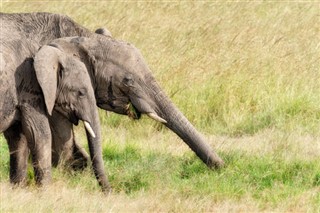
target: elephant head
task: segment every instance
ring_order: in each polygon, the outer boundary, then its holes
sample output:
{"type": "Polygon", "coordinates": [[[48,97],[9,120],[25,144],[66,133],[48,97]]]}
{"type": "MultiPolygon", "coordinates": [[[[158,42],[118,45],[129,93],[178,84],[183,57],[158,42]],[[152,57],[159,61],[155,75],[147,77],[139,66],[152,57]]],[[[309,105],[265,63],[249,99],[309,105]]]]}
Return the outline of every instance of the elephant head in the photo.
{"type": "Polygon", "coordinates": [[[49,114],[51,115],[54,108],[56,110],[69,119],[72,123],[77,125],[79,120],[83,121],[85,126],[94,170],[99,183],[104,190],[109,190],[109,185],[104,170],[102,156],[100,136],[100,125],[98,111],[90,77],[85,65],[77,58],[71,55],[66,54],[54,46],[45,45],[37,52],[34,58],[34,67],[37,79],[42,90],[46,107],[49,114]]]}
{"type": "Polygon", "coordinates": [[[73,123],[77,125],[79,120],[83,120],[87,131],[95,139],[95,132],[91,126],[94,120],[94,115],[92,115],[95,110],[94,106],[95,100],[94,93],[91,85],[91,81],[85,66],[82,62],[65,54],[55,47],[49,46],[44,46],[36,53],[34,61],[34,65],[36,76],[43,93],[46,106],[48,112],[51,116],[54,108],[69,119],[73,123]]]}
{"type": "Polygon", "coordinates": [[[53,43],[71,54],[78,55],[86,65],[94,84],[95,94],[98,106],[103,109],[121,114],[124,114],[136,119],[140,118],[141,114],[145,114],[153,119],[162,123],[178,135],[197,155],[209,168],[220,168],[224,163],[205,141],[203,137],[177,108],[165,94],[156,81],[138,49],[126,42],[116,40],[106,36],[101,35],[94,38],[76,37],[65,38],[54,40],[53,43]]]}

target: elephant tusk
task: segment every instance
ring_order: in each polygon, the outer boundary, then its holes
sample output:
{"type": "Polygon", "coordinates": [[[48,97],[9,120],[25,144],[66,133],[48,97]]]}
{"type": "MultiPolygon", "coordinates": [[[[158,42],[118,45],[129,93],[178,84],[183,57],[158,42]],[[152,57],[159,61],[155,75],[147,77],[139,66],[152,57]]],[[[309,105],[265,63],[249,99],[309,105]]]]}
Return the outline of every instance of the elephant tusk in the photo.
{"type": "Polygon", "coordinates": [[[84,125],[89,134],[94,138],[96,137],[96,136],[90,124],[86,121],[84,121],[84,125]]]}
{"type": "Polygon", "coordinates": [[[147,113],[148,116],[153,119],[162,123],[167,123],[167,121],[160,117],[155,113],[147,113]]]}

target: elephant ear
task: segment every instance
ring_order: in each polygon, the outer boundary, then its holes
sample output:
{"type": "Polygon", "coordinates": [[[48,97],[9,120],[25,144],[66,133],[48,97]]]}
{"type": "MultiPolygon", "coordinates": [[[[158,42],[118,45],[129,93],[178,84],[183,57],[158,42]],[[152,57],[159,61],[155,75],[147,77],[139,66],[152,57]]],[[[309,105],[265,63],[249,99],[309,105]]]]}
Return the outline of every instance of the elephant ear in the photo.
{"type": "Polygon", "coordinates": [[[36,76],[39,84],[42,90],[44,96],[45,102],[49,115],[52,115],[52,111],[55,103],[57,90],[57,75],[59,68],[60,70],[61,51],[54,47],[45,45],[37,52],[34,58],[34,67],[36,76]]]}

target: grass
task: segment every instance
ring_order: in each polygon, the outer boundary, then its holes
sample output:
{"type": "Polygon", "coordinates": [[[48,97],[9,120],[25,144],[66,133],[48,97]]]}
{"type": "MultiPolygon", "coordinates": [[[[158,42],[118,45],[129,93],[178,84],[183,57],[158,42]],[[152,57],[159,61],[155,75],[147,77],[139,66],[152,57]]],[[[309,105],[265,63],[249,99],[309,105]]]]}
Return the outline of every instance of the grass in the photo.
{"type": "MultiPolygon", "coordinates": [[[[52,186],[45,189],[38,189],[32,185],[25,189],[11,189],[6,181],[8,177],[7,173],[8,167],[1,166],[2,181],[1,186],[1,210],[5,212],[14,210],[19,211],[15,203],[18,202],[30,211],[39,208],[43,211],[52,210],[56,203],[61,201],[67,204],[63,207],[56,207],[62,211],[79,211],[80,209],[88,211],[113,211],[114,206],[118,207],[117,211],[141,210],[150,211],[209,211],[216,210],[223,211],[228,210],[281,211],[319,211],[320,166],[317,158],[308,158],[297,156],[288,160],[275,149],[271,154],[250,154],[243,150],[224,151],[220,153],[228,166],[218,171],[210,171],[193,155],[189,152],[184,152],[179,155],[162,151],[144,149],[142,144],[128,142],[120,147],[115,141],[104,145],[103,153],[105,164],[109,174],[109,179],[113,186],[113,194],[107,197],[101,194],[90,169],[80,172],[72,172],[59,168],[54,169],[52,186]],[[24,204],[29,197],[36,197],[31,206],[24,204]],[[78,205],[78,199],[86,204],[78,205]],[[194,200],[194,204],[188,203],[188,200],[194,200]],[[88,196],[91,202],[85,201],[88,196]],[[128,206],[122,204],[128,202],[128,206]],[[225,202],[230,203],[225,206],[225,202]]],[[[6,146],[2,144],[1,148],[5,151],[6,146]]],[[[6,165],[7,161],[1,163],[6,165]]]]}
{"type": "MultiPolygon", "coordinates": [[[[216,149],[226,162],[227,166],[219,171],[210,171],[196,158],[179,138],[160,125],[144,117],[139,121],[132,121],[125,117],[100,111],[103,133],[103,156],[114,191],[108,198],[101,194],[90,169],[80,172],[71,172],[59,167],[53,170],[53,185],[40,190],[31,183],[27,188],[12,189],[8,182],[8,150],[4,139],[0,137],[0,187],[0,212],[53,212],[110,212],[144,211],[173,212],[255,212],[259,211],[292,212],[320,212],[320,111],[319,32],[320,28],[318,3],[286,2],[241,2],[235,3],[213,2],[88,2],[74,3],[61,2],[3,1],[1,7],[1,12],[18,12],[47,11],[67,14],[78,22],[92,30],[102,26],[109,28],[115,38],[129,41],[139,48],[160,84],[178,107],[207,138],[210,145],[216,149]]],[[[76,128],[78,140],[85,145],[83,130],[80,126],[76,128]]]]}

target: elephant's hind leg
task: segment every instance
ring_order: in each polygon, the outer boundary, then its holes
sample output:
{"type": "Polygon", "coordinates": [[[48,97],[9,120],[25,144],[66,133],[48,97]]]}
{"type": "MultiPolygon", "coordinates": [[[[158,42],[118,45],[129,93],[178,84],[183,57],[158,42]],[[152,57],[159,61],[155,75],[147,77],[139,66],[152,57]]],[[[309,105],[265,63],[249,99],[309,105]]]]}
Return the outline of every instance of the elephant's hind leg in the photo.
{"type": "Polygon", "coordinates": [[[9,147],[10,157],[10,182],[14,184],[17,184],[22,185],[26,184],[28,156],[29,153],[27,141],[25,136],[23,135],[22,131],[21,122],[17,122],[4,132],[4,135],[7,141],[9,147]]]}
{"type": "Polygon", "coordinates": [[[73,152],[73,160],[71,164],[71,165],[74,170],[82,170],[87,167],[88,163],[90,159],[90,157],[87,153],[84,148],[79,145],[74,138],[73,145],[74,143],[73,152]]]}
{"type": "Polygon", "coordinates": [[[61,165],[75,169],[73,170],[83,169],[87,166],[90,158],[86,151],[77,143],[75,137],[73,129],[73,124],[59,113],[54,110],[52,115],[49,120],[50,120],[50,126],[52,133],[52,163],[54,166],[61,165]]]}

